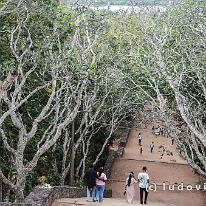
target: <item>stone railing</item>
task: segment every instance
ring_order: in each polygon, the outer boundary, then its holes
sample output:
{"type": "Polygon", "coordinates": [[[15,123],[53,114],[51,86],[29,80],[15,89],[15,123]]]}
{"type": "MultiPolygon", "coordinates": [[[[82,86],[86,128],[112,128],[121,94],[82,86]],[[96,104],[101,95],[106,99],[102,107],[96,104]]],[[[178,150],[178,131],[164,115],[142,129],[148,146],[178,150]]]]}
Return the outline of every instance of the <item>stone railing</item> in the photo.
{"type": "Polygon", "coordinates": [[[85,188],[81,188],[65,186],[59,186],[50,188],[46,188],[38,187],[39,186],[35,187],[33,191],[25,198],[24,203],[5,203],[7,202],[0,203],[0,206],[51,206],[52,202],[56,199],[63,198],[78,198],[85,197],[86,195],[86,190],[85,188]]]}
{"type": "MultiPolygon", "coordinates": [[[[119,141],[118,148],[116,151],[112,150],[109,151],[109,154],[106,162],[104,168],[105,171],[108,179],[110,178],[111,173],[113,164],[115,160],[115,159],[120,158],[122,157],[124,153],[124,149],[126,146],[130,132],[130,129],[123,129],[125,130],[121,133],[121,137],[119,141]]],[[[110,198],[112,197],[112,193],[111,184],[109,181],[106,185],[105,196],[110,198]]]]}
{"type": "Polygon", "coordinates": [[[36,206],[50,206],[55,199],[66,198],[78,198],[85,197],[86,195],[86,190],[85,188],[81,188],[65,186],[58,186],[54,187],[49,189],[49,188],[34,187],[36,188],[26,197],[25,202],[29,203],[36,206]]]}
{"type": "Polygon", "coordinates": [[[124,149],[126,146],[130,132],[130,129],[124,129],[123,133],[122,131],[121,137],[119,141],[118,148],[118,150],[114,151],[115,150],[110,150],[108,156],[107,160],[105,164],[104,169],[108,178],[110,177],[112,169],[113,164],[116,158],[118,158],[122,157],[124,153],[124,149]]]}

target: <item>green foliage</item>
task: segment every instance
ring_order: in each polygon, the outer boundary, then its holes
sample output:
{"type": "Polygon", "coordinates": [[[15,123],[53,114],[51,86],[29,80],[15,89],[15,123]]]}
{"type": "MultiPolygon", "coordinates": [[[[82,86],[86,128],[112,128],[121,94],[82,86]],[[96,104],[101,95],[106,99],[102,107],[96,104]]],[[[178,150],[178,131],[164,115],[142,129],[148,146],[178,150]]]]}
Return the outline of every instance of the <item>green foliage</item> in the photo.
{"type": "MultiPolygon", "coordinates": [[[[165,35],[165,30],[171,29],[170,36],[166,39],[165,43],[160,52],[168,72],[175,79],[175,72],[181,72],[184,64],[188,68],[187,75],[181,83],[181,92],[186,93],[193,94],[200,102],[204,103],[204,96],[197,91],[201,90],[200,86],[197,82],[197,77],[194,69],[197,65],[196,59],[190,58],[185,54],[194,48],[196,56],[201,65],[205,65],[205,48],[199,40],[200,33],[194,33],[193,28],[199,29],[204,24],[206,7],[204,2],[187,4],[183,7],[178,5],[169,11],[168,17],[163,15],[147,15],[144,27],[140,19],[134,14],[127,15],[123,16],[109,13],[89,11],[79,16],[81,24],[77,26],[77,13],[64,5],[60,5],[55,1],[34,1],[29,8],[29,15],[27,20],[27,24],[33,41],[32,51],[37,57],[37,67],[36,72],[32,74],[24,90],[24,95],[31,91],[38,85],[44,84],[51,76],[47,70],[51,66],[49,61],[44,61],[48,54],[49,50],[45,45],[47,37],[53,35],[54,31],[59,33],[59,41],[65,45],[67,50],[71,49],[73,51],[66,57],[68,64],[66,67],[69,71],[75,71],[74,80],[76,84],[82,80],[82,75],[86,69],[89,74],[89,85],[87,90],[88,94],[94,94],[97,81],[99,85],[99,89],[97,96],[101,99],[110,91],[105,107],[110,108],[113,103],[118,104],[122,96],[126,95],[128,104],[124,109],[127,119],[131,119],[136,111],[137,105],[145,102],[150,96],[156,99],[157,95],[154,91],[154,86],[148,80],[154,79],[158,85],[159,90],[167,100],[171,107],[174,103],[174,95],[172,90],[167,83],[154,68],[158,68],[158,60],[153,46],[145,37],[152,35],[154,29],[152,23],[154,20],[157,26],[155,29],[157,37],[160,38],[165,35]],[[92,51],[83,57],[81,48],[77,46],[71,46],[77,28],[79,28],[79,37],[80,43],[85,46],[86,32],[89,31],[92,41],[98,36],[93,46],[92,51]],[[97,56],[97,60],[93,62],[94,54],[97,56]],[[44,75],[44,81],[42,81],[42,72],[44,75]],[[191,15],[191,9],[195,15],[191,15]],[[90,29],[86,30],[85,25],[90,29]],[[69,38],[71,41],[67,42],[69,38]]],[[[39,176],[46,175],[48,184],[55,185],[60,184],[61,163],[63,155],[64,133],[54,147],[45,153],[40,159],[36,168],[28,175],[24,194],[28,194],[36,184],[36,180],[39,176]],[[53,163],[57,163],[57,168],[53,167],[53,163]]],[[[10,69],[16,67],[17,63],[11,51],[10,44],[10,32],[5,32],[14,30],[17,24],[17,14],[14,12],[0,16],[0,26],[1,30],[0,45],[0,80],[3,80],[10,69]]],[[[37,93],[18,110],[23,119],[26,129],[30,130],[32,121],[33,121],[47,101],[51,92],[51,88],[49,87],[37,93]]],[[[37,150],[38,144],[45,130],[49,125],[54,114],[52,114],[42,122],[34,139],[30,141],[25,150],[25,164],[30,161],[37,150]]],[[[86,162],[86,166],[90,165],[95,159],[104,142],[108,135],[107,126],[103,126],[96,134],[92,142],[86,162]]],[[[3,146],[2,137],[0,140],[0,166],[3,172],[7,177],[16,174],[16,170],[12,163],[11,155],[3,146]]],[[[9,138],[9,144],[16,148],[18,140],[18,132],[17,128],[13,127],[11,119],[7,118],[4,125],[6,131],[9,138]]],[[[75,129],[77,130],[80,126],[84,112],[80,112],[75,120],[75,129]]],[[[58,56],[58,39],[54,35],[52,51],[58,56]]],[[[75,169],[83,157],[81,149],[79,149],[75,161],[75,169]]],[[[99,160],[99,165],[104,165],[108,153],[107,148],[99,160]]],[[[22,42],[17,45],[20,52],[25,45],[26,37],[22,33],[22,42]]],[[[24,71],[27,71],[33,64],[32,58],[28,60],[24,66],[24,71]]],[[[128,1],[111,1],[111,4],[118,4],[123,5],[128,4],[128,1]]],[[[1,106],[1,113],[9,108],[3,103],[1,106]]],[[[68,152],[67,163],[71,161],[71,147],[68,152]]],[[[110,118],[109,108],[105,116],[105,121],[110,118]]],[[[99,106],[97,102],[92,108],[92,113],[99,106]]],[[[153,0],[147,0],[144,4],[154,4],[153,0]]],[[[107,1],[101,1],[97,2],[101,5],[105,5],[107,1]]],[[[22,13],[21,19],[25,18],[26,13],[22,13]]],[[[95,129],[100,126],[98,122],[94,126],[95,129]]],[[[78,140],[79,136],[75,134],[75,142],[78,140]]],[[[155,1],[158,4],[163,4],[163,1],[155,1]]],[[[4,1],[0,0],[0,9],[4,1]]],[[[9,91],[12,92],[14,88],[12,86],[9,91]]],[[[110,141],[118,137],[113,136],[110,141]]],[[[141,6],[141,1],[136,2],[141,6]]],[[[65,182],[68,183],[68,175],[65,182]]],[[[69,132],[71,128],[67,128],[69,132]]],[[[63,82],[58,82],[59,85],[63,82]]]]}
{"type": "MultiPolygon", "coordinates": [[[[130,0],[96,0],[94,4],[98,6],[104,6],[108,5],[108,1],[110,5],[131,5],[131,2],[130,0]]],[[[132,4],[135,5],[140,5],[140,6],[142,5],[147,6],[160,5],[164,5],[168,3],[170,1],[164,0],[134,0],[133,2],[132,0],[132,4]]],[[[75,0],[66,0],[64,1],[68,4],[72,4],[76,2],[75,0]]],[[[87,0],[80,0],[79,2],[83,4],[87,2],[87,0]]]]}

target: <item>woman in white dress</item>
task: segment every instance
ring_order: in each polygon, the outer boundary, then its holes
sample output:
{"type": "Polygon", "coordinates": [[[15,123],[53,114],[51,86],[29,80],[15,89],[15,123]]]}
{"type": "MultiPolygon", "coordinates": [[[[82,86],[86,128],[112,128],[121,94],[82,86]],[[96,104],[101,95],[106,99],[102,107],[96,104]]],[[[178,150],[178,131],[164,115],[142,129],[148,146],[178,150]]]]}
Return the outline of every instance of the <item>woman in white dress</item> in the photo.
{"type": "Polygon", "coordinates": [[[134,173],[132,172],[130,172],[129,176],[126,180],[126,186],[127,202],[129,203],[133,203],[133,201],[135,193],[135,189],[134,184],[138,182],[134,177],[134,173]]]}

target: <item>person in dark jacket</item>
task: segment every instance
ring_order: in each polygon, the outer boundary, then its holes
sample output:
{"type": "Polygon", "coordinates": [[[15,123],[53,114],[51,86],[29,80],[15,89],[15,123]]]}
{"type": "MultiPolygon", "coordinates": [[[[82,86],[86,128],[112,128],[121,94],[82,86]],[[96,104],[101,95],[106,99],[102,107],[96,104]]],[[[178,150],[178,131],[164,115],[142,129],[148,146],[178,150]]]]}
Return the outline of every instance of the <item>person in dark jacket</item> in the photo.
{"type": "Polygon", "coordinates": [[[84,176],[84,180],[87,186],[87,201],[90,202],[95,201],[96,191],[96,182],[97,174],[95,170],[94,169],[93,165],[91,166],[90,166],[88,171],[86,172],[84,176]]]}

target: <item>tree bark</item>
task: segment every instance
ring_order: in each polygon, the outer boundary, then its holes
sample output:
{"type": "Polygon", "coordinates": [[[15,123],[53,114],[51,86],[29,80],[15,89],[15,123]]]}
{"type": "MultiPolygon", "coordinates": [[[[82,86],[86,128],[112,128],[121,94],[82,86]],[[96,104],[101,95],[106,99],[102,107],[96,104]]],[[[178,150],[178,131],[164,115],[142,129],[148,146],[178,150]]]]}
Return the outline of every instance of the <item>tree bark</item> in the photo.
{"type": "Polygon", "coordinates": [[[74,129],[75,125],[75,121],[73,121],[71,125],[71,158],[70,173],[70,185],[73,186],[74,184],[74,157],[75,159],[74,155],[75,156],[74,152],[75,154],[74,147],[74,142],[75,128],[74,129]]]}
{"type": "Polygon", "coordinates": [[[3,190],[2,185],[2,181],[0,179],[0,202],[2,202],[3,197],[2,188],[3,190]]]}

